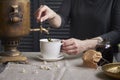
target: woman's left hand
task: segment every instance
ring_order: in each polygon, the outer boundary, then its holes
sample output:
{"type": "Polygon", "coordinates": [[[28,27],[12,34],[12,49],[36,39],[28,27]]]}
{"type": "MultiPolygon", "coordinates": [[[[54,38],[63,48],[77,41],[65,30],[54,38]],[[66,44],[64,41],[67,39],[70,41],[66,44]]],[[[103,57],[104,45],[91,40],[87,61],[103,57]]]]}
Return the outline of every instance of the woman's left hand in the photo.
{"type": "Polygon", "coordinates": [[[71,39],[63,40],[62,41],[63,45],[62,46],[62,51],[68,54],[78,54],[86,50],[86,47],[84,41],[73,38],[69,38],[71,39]]]}
{"type": "Polygon", "coordinates": [[[85,40],[81,40],[73,38],[69,38],[71,39],[63,40],[62,41],[63,45],[62,46],[62,52],[64,52],[68,54],[78,54],[83,52],[89,49],[90,48],[95,47],[97,43],[97,40],[91,40],[93,39],[85,40]]]}

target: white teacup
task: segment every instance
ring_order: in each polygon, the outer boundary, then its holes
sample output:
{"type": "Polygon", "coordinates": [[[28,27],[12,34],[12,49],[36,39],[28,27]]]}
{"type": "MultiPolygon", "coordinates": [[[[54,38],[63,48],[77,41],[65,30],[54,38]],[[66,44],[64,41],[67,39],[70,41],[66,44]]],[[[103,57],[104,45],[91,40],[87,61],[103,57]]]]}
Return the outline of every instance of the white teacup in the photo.
{"type": "Polygon", "coordinates": [[[49,41],[46,39],[40,39],[40,48],[42,57],[46,59],[55,59],[59,57],[60,56],[60,52],[61,46],[62,44],[60,39],[51,39],[51,41],[49,41]]]}

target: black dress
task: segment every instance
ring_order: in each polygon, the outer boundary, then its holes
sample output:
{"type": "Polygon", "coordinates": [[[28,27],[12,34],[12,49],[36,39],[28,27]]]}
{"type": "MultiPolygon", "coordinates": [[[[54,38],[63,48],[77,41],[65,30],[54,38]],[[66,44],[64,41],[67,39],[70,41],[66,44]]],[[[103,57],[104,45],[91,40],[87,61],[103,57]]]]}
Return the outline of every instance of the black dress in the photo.
{"type": "Polygon", "coordinates": [[[58,12],[62,18],[62,22],[61,26],[63,26],[68,22],[70,22],[70,29],[71,37],[72,37],[83,40],[86,39],[87,39],[100,36],[104,39],[107,40],[109,40],[112,46],[112,52],[109,54],[105,54],[108,56],[104,58],[106,58],[111,62],[112,62],[113,52],[114,54],[117,50],[116,44],[120,41],[120,0],[63,0],[63,3],[60,8],[58,12]]]}

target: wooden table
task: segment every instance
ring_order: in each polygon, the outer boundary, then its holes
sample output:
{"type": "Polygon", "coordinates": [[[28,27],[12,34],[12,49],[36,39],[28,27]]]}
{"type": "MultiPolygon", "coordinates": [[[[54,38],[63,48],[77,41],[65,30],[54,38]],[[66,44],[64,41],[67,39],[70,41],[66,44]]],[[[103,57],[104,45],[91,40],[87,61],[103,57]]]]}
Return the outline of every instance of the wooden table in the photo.
{"type": "Polygon", "coordinates": [[[102,72],[101,67],[97,68],[99,69],[95,69],[87,68],[82,66],[82,60],[80,55],[74,56],[75,57],[71,56],[68,56],[64,58],[65,59],[59,61],[49,62],[43,61],[37,58],[38,55],[40,55],[40,52],[23,52],[23,56],[24,55],[28,57],[29,64],[24,64],[8,63],[8,64],[4,71],[1,73],[0,74],[0,80],[114,80],[112,79],[111,79],[102,72]]]}

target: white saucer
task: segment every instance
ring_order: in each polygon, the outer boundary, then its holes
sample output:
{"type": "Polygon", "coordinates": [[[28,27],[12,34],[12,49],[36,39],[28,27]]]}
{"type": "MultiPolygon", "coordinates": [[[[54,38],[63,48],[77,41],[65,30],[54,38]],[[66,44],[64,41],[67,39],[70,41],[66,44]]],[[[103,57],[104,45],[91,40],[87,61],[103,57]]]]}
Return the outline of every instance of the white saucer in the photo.
{"type": "Polygon", "coordinates": [[[43,58],[42,55],[38,55],[40,56],[36,56],[41,60],[48,61],[57,61],[63,59],[65,57],[63,55],[59,55],[59,57],[58,58],[46,59],[48,58],[43,58]]]}

